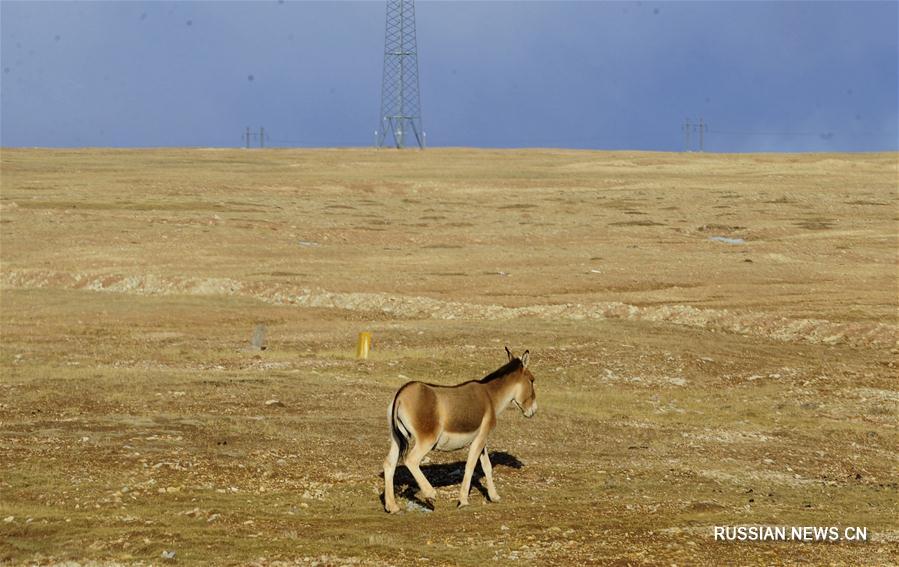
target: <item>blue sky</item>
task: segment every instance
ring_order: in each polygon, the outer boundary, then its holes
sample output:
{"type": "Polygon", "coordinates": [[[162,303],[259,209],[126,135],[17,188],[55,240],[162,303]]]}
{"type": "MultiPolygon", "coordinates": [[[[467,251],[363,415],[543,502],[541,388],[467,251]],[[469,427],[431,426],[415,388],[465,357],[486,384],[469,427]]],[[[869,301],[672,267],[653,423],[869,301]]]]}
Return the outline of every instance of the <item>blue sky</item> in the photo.
{"type": "MultiPolygon", "coordinates": [[[[899,2],[424,2],[416,3],[424,130],[431,146],[554,147],[683,151],[683,121],[702,117],[708,124],[707,151],[873,151],[898,149],[899,2]]],[[[300,2],[268,0],[249,2],[22,2],[3,0],[0,4],[0,142],[4,146],[239,146],[245,126],[265,126],[271,146],[370,146],[378,120],[383,55],[385,6],[383,2],[300,2]]]]}

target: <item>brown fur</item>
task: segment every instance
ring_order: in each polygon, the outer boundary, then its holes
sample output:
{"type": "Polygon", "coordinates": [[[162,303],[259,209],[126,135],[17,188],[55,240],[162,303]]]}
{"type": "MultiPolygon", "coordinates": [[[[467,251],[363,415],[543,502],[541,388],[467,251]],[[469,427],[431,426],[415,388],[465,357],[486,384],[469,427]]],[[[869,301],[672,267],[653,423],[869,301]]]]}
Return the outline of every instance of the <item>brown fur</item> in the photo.
{"type": "Polygon", "coordinates": [[[509,405],[514,402],[528,418],[536,412],[536,397],[533,385],[534,377],[527,368],[528,351],[519,359],[506,348],[510,362],[482,379],[451,386],[443,386],[418,382],[409,382],[399,389],[388,412],[391,435],[391,447],[384,464],[385,490],[385,508],[392,513],[399,510],[394,497],[393,476],[397,462],[401,457],[418,484],[424,497],[432,501],[436,496],[436,492],[419,469],[420,460],[431,450],[454,450],[469,446],[469,453],[459,499],[459,506],[468,505],[468,494],[475,461],[480,460],[488,486],[488,494],[492,501],[500,500],[493,483],[492,470],[486,448],[486,439],[495,426],[498,415],[509,405]],[[415,444],[409,449],[409,441],[413,439],[415,444]]]}

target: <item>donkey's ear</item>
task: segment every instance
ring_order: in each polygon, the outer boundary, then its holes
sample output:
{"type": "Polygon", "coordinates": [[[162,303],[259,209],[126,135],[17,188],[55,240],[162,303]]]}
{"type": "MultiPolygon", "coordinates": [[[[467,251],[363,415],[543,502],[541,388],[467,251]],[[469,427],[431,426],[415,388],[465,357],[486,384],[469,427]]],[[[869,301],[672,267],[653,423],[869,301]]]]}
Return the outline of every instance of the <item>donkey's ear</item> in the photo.
{"type": "Polygon", "coordinates": [[[515,358],[514,354],[512,352],[507,345],[506,347],[505,345],[505,350],[508,356],[510,362],[515,358]]]}
{"type": "Polygon", "coordinates": [[[521,357],[522,366],[523,368],[527,368],[529,357],[529,350],[526,350],[521,357]]]}

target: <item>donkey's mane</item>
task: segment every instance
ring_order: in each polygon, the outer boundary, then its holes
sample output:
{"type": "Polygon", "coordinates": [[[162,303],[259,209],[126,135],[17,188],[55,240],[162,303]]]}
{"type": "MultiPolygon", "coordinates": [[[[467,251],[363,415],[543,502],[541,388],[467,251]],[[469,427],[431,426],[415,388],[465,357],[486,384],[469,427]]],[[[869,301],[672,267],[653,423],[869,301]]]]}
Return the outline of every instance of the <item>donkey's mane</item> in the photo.
{"type": "MultiPolygon", "coordinates": [[[[503,377],[521,368],[522,364],[520,359],[516,358],[484,377],[478,380],[471,380],[450,386],[441,384],[425,383],[428,386],[440,388],[456,388],[474,383],[486,384],[503,377]]],[[[403,386],[404,388],[413,382],[410,382],[403,386]]]]}
{"type": "Polygon", "coordinates": [[[511,373],[521,368],[522,364],[521,360],[519,358],[515,358],[503,366],[479,380],[480,383],[487,383],[511,373]]]}

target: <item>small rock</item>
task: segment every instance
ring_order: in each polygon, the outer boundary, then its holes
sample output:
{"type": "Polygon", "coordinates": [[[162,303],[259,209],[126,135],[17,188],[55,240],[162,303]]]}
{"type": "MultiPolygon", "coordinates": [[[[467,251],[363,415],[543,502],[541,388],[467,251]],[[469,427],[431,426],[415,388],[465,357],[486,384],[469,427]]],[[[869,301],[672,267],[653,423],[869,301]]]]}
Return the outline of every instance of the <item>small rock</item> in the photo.
{"type": "Polygon", "coordinates": [[[14,520],[14,516],[9,516],[3,519],[5,520],[2,520],[6,523],[12,523],[14,520]]]}
{"type": "Polygon", "coordinates": [[[176,551],[163,550],[161,554],[161,557],[166,560],[170,560],[174,559],[176,555],[176,551]]]}
{"type": "Polygon", "coordinates": [[[720,242],[728,244],[737,245],[745,244],[747,242],[741,238],[733,238],[721,236],[711,236],[708,240],[720,242]]]}
{"type": "Polygon", "coordinates": [[[421,512],[430,513],[433,511],[430,509],[422,506],[410,500],[411,501],[407,501],[406,510],[412,512],[421,512]]]}
{"type": "Polygon", "coordinates": [[[276,399],[270,399],[265,402],[266,407],[285,407],[283,403],[280,401],[276,399]]]}

